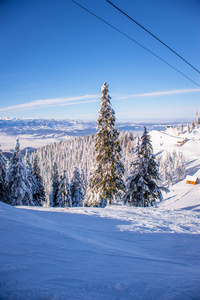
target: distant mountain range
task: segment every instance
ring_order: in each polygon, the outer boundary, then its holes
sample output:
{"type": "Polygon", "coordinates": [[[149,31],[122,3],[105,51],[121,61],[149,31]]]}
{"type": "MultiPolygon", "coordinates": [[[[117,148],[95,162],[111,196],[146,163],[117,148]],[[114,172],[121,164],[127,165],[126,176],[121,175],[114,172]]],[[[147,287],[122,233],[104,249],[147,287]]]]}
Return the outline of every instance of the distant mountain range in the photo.
{"type": "MultiPolygon", "coordinates": [[[[27,148],[30,152],[40,147],[63,140],[67,140],[70,138],[79,136],[82,137],[88,135],[95,134],[97,131],[97,123],[94,121],[68,120],[44,119],[16,118],[0,118],[0,149],[3,151],[5,156],[9,158],[12,156],[16,138],[19,137],[20,143],[20,148],[24,154],[27,148]]],[[[135,134],[141,135],[143,131],[143,126],[146,126],[148,131],[155,130],[165,130],[167,125],[174,125],[177,123],[145,123],[123,122],[117,122],[116,125],[121,133],[124,129],[124,131],[133,131],[134,136],[135,134]]]]}
{"type": "MultiPolygon", "coordinates": [[[[45,119],[11,118],[0,119],[0,133],[3,133],[7,135],[12,135],[17,136],[24,135],[33,136],[36,138],[45,138],[49,137],[56,138],[68,135],[69,136],[80,136],[89,135],[96,132],[97,124],[95,121],[68,120],[45,119]]],[[[120,131],[127,130],[131,130],[135,133],[137,132],[140,134],[143,130],[143,126],[146,126],[148,131],[155,129],[162,130],[166,128],[167,123],[144,123],[122,122],[117,122],[116,125],[120,131]]],[[[176,123],[170,123],[171,126],[176,123]]]]}
{"type": "Polygon", "coordinates": [[[80,135],[90,134],[95,132],[96,122],[91,122],[75,120],[66,120],[44,119],[27,119],[9,118],[11,119],[5,118],[7,119],[0,119],[0,132],[10,135],[33,135],[37,138],[38,137],[45,136],[43,137],[49,136],[54,137],[54,136],[58,137],[69,135],[75,136],[80,135]]]}

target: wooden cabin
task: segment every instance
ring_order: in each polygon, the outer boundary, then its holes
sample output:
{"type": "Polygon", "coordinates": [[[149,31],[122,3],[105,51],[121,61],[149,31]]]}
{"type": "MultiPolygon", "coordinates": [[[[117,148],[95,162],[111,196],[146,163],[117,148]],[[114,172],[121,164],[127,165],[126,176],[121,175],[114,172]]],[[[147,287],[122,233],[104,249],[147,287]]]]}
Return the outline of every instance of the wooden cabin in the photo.
{"type": "Polygon", "coordinates": [[[186,184],[193,184],[193,185],[197,184],[198,180],[198,177],[194,176],[187,175],[186,178],[186,184]]]}

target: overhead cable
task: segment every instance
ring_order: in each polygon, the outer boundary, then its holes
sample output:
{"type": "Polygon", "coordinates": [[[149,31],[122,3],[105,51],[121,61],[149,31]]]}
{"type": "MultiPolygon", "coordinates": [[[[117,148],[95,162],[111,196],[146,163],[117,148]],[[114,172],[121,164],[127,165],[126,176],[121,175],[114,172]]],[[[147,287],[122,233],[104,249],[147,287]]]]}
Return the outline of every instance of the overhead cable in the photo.
{"type": "Polygon", "coordinates": [[[106,1],[114,7],[123,14],[136,24],[144,30],[153,37],[167,48],[181,59],[196,71],[199,73],[200,73],[200,71],[197,69],[186,60],[180,55],[170,47],[157,37],[148,30],[143,26],[127,14],[118,7],[111,2],[112,1],[107,0],[106,1]]]}
{"type": "Polygon", "coordinates": [[[196,85],[200,87],[200,85],[186,75],[182,72],[163,59],[159,56],[141,44],[123,32],[112,25],[95,14],[86,8],[75,1],[74,0],[70,0],[74,3],[89,13],[115,30],[129,39],[147,51],[169,66],[186,78],[192,82],[196,85]]]}

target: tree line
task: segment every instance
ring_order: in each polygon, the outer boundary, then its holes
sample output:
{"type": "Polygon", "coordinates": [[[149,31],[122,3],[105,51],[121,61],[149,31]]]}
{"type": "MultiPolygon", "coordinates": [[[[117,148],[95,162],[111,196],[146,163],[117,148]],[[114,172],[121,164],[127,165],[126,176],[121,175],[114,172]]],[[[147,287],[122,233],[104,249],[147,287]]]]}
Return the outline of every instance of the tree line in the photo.
{"type": "Polygon", "coordinates": [[[17,138],[13,156],[9,162],[3,155],[1,150],[0,153],[0,199],[1,201],[14,206],[20,206],[24,205],[29,206],[43,206],[47,205],[55,207],[81,206],[84,195],[85,188],[84,179],[79,172],[77,168],[74,169],[72,181],[70,185],[65,170],[63,171],[63,175],[59,176],[56,162],[54,162],[51,181],[52,188],[47,201],[47,199],[39,166],[37,156],[34,156],[33,163],[31,163],[29,155],[27,151],[24,160],[20,152],[19,140],[17,138]]]}

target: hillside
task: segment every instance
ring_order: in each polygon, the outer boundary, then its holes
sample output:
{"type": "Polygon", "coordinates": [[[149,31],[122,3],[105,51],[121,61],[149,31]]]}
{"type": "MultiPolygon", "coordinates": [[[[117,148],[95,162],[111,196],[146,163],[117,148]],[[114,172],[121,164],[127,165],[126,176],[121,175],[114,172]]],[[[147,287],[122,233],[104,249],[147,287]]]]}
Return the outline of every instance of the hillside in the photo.
{"type": "MultiPolygon", "coordinates": [[[[169,193],[164,195],[164,200],[163,202],[158,204],[161,208],[173,209],[177,209],[192,210],[200,212],[200,184],[199,182],[196,186],[192,185],[186,184],[185,180],[183,180],[172,187],[169,193]]],[[[198,170],[198,172],[194,174],[200,178],[200,173],[198,170]]]]}
{"type": "MultiPolygon", "coordinates": [[[[186,159],[186,175],[195,175],[200,179],[200,151],[199,153],[200,145],[200,128],[195,130],[191,133],[187,133],[185,127],[183,134],[176,136],[172,130],[164,131],[152,131],[151,136],[154,152],[164,155],[165,151],[173,152],[174,150],[181,151],[186,159]],[[178,146],[178,141],[184,140],[186,138],[186,142],[182,146],[178,146]]],[[[180,182],[170,187],[170,192],[166,194],[163,193],[164,198],[164,202],[157,204],[161,207],[171,209],[190,209],[200,211],[200,180],[197,185],[187,185],[185,179],[180,182]]]]}
{"type": "MultiPolygon", "coordinates": [[[[152,131],[151,134],[152,142],[154,149],[155,153],[161,153],[163,156],[165,151],[173,152],[174,150],[181,151],[186,159],[186,175],[194,175],[200,178],[200,153],[199,151],[200,147],[200,128],[195,130],[191,133],[187,133],[186,130],[181,135],[177,136],[171,131],[167,132],[152,131]],[[185,143],[181,146],[178,146],[178,141],[185,140],[183,139],[187,139],[185,143]]],[[[165,207],[171,209],[187,209],[200,210],[200,182],[196,185],[188,185],[185,180],[184,180],[170,187],[170,192],[166,194],[163,194],[164,198],[164,202],[158,205],[161,207],[165,207]]]]}

